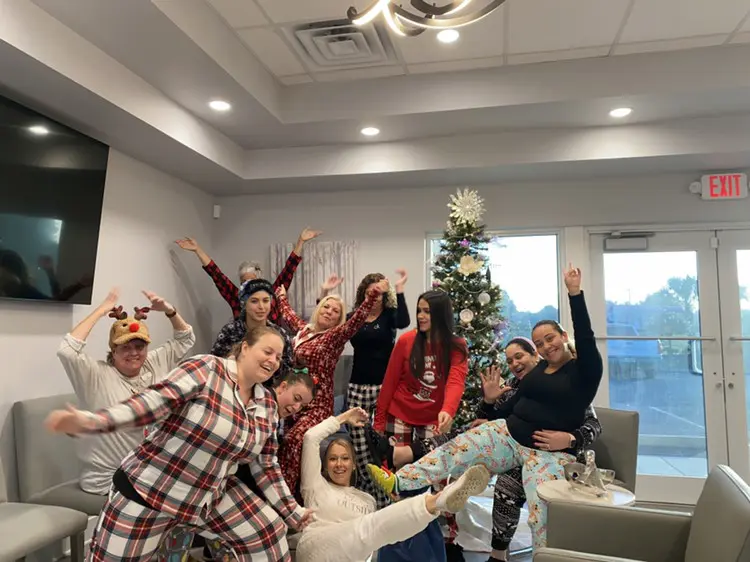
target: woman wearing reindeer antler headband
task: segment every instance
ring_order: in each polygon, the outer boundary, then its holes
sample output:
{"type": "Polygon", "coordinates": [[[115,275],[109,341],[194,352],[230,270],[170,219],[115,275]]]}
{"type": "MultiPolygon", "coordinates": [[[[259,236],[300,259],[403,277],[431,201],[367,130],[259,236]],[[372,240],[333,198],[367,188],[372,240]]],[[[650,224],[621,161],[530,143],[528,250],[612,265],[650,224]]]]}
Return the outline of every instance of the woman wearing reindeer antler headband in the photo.
{"type": "MultiPolygon", "coordinates": [[[[196,340],[192,327],[183,319],[174,307],[159,296],[149,291],[142,292],[150,302],[150,307],[142,308],[135,307],[135,315],[129,316],[118,303],[120,291],[113,289],[99,306],[63,339],[57,354],[83,408],[94,410],[108,407],[120,402],[165,378],[189,352],[196,340]],[[105,361],[95,359],[84,352],[87,338],[97,322],[108,316],[115,319],[110,329],[109,352],[105,361]],[[154,349],[148,350],[151,339],[145,320],[148,313],[162,312],[170,320],[174,331],[174,338],[154,349]]],[[[80,441],[78,452],[84,466],[80,481],[81,488],[90,493],[105,495],[109,492],[113,475],[125,456],[140,444],[144,436],[143,429],[131,428],[80,441]]]]}

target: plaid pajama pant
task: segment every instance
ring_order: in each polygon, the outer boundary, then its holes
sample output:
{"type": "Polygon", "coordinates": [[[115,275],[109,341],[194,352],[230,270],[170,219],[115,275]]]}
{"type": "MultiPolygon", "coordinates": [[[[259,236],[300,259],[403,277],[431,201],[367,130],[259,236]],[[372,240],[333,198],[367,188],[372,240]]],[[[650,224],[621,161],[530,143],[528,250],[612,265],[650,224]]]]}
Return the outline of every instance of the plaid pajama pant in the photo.
{"type": "Polygon", "coordinates": [[[90,546],[88,562],[147,561],[155,555],[166,534],[179,525],[201,534],[208,540],[220,539],[232,552],[234,559],[240,562],[291,562],[286,539],[286,525],[279,515],[236,478],[230,477],[224,494],[215,508],[193,524],[185,524],[165,514],[146,507],[123,496],[119,491],[111,489],[108,501],[99,517],[90,546]]]}
{"type": "MultiPolygon", "coordinates": [[[[357,468],[357,488],[369,494],[375,498],[379,510],[391,503],[389,497],[377,486],[373,484],[366,469],[367,465],[374,462],[368,448],[364,428],[350,427],[349,434],[355,451],[357,468]]],[[[351,383],[348,386],[346,401],[348,409],[358,407],[364,409],[369,415],[372,422],[381,385],[366,385],[351,383]]]]}

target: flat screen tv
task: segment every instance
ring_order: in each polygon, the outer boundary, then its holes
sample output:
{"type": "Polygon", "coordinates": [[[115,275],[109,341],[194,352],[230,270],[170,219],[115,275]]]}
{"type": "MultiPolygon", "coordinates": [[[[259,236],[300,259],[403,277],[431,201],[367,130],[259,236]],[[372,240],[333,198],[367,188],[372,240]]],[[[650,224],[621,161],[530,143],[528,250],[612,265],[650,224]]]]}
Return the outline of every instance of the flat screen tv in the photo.
{"type": "Polygon", "coordinates": [[[96,259],[109,147],[4,97],[0,96],[0,299],[12,299],[79,304],[90,304],[96,259]]]}

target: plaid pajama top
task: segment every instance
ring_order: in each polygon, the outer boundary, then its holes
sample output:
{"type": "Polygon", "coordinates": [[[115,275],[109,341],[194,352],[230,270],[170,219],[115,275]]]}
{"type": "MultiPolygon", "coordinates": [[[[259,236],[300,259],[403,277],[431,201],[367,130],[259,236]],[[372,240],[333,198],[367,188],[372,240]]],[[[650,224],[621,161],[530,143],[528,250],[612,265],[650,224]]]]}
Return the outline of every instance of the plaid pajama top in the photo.
{"type": "Polygon", "coordinates": [[[234,359],[224,359],[209,355],[199,355],[186,360],[161,382],[119,404],[92,413],[100,432],[161,422],[145,440],[123,460],[122,469],[137,492],[150,507],[185,522],[193,522],[206,515],[221,500],[228,477],[236,471],[236,463],[248,463],[254,479],[270,504],[289,525],[295,525],[300,521],[304,511],[293,498],[283,479],[276,456],[278,445],[276,434],[278,423],[277,405],[271,393],[260,384],[254,385],[252,398],[247,405],[243,404],[237,384],[237,367],[234,359]]]}
{"type": "MultiPolygon", "coordinates": [[[[220,294],[232,309],[233,317],[238,318],[241,312],[241,305],[239,301],[239,289],[222,271],[212,259],[209,264],[203,267],[204,271],[211,277],[220,294]]],[[[274,290],[283,285],[287,291],[288,290],[298,266],[303,258],[292,251],[287,259],[283,269],[278,275],[272,286],[274,290]]],[[[271,294],[272,300],[271,308],[268,319],[275,324],[279,324],[281,319],[281,315],[279,311],[276,298],[271,294]]]]}

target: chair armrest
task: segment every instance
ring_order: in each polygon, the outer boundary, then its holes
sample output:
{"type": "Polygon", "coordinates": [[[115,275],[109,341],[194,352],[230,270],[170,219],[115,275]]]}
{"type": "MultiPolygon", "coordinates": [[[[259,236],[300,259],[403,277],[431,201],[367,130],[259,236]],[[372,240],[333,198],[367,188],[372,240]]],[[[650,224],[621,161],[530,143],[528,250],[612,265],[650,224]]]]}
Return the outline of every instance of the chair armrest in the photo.
{"type": "Polygon", "coordinates": [[[635,562],[630,559],[598,555],[551,548],[541,548],[536,551],[533,556],[533,562],[635,562]]]}
{"type": "Polygon", "coordinates": [[[645,562],[684,562],[685,553],[692,520],[692,515],[639,508],[599,506],[559,501],[548,504],[548,514],[547,547],[602,555],[628,558],[645,562]]]}

